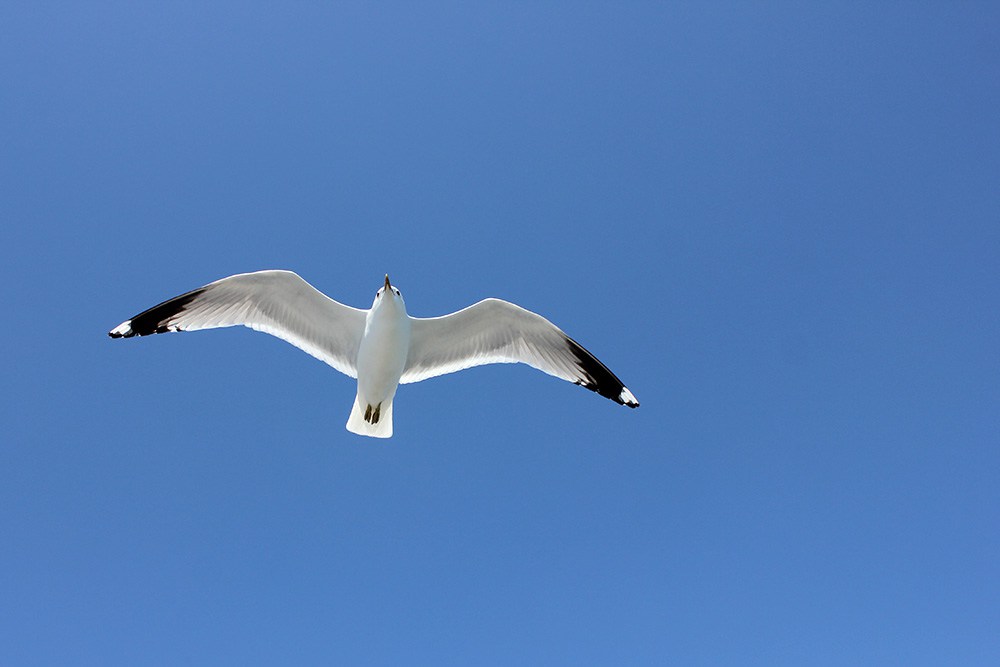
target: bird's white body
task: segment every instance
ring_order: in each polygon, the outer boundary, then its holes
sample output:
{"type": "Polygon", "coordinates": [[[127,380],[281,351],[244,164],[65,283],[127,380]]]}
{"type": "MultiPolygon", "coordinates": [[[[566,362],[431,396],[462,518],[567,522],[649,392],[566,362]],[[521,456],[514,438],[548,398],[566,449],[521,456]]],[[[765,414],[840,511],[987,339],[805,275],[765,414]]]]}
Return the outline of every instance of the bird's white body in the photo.
{"type": "Polygon", "coordinates": [[[410,383],[484,364],[520,362],[598,393],[618,403],[633,408],[639,405],[634,396],[604,364],[545,318],[506,301],[490,298],[444,317],[410,318],[399,290],[391,285],[387,275],[369,311],[347,306],[327,297],[291,271],[269,270],[230,276],[154,306],[109,331],[113,339],[176,331],[188,331],[241,325],[282,338],[357,381],[357,394],[346,428],[360,435],[388,438],[393,434],[393,402],[399,383],[410,383]]]}
{"type": "Polygon", "coordinates": [[[360,343],[357,359],[358,383],[356,399],[346,426],[349,431],[362,435],[387,438],[392,436],[392,402],[404,370],[410,346],[411,323],[402,298],[396,290],[389,286],[380,291],[366,317],[364,333],[360,343]]]}

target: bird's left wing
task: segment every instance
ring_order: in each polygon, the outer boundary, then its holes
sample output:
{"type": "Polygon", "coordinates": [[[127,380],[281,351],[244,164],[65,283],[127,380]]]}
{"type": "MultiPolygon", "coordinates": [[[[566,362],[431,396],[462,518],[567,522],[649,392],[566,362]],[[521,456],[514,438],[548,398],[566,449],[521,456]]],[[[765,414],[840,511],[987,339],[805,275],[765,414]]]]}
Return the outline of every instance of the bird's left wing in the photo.
{"type": "Polygon", "coordinates": [[[634,396],[608,368],[589,352],[545,318],[509,302],[490,298],[449,315],[433,318],[411,318],[411,345],[401,383],[410,383],[480,365],[495,363],[524,363],[546,373],[582,386],[623,405],[634,408],[640,405],[634,396]]]}
{"type": "Polygon", "coordinates": [[[230,276],[164,302],[133,317],[109,332],[112,338],[139,336],[174,331],[188,331],[241,325],[276,336],[292,344],[350,377],[357,377],[357,352],[364,332],[366,312],[340,303],[324,295],[292,271],[269,270],[230,276]]]}

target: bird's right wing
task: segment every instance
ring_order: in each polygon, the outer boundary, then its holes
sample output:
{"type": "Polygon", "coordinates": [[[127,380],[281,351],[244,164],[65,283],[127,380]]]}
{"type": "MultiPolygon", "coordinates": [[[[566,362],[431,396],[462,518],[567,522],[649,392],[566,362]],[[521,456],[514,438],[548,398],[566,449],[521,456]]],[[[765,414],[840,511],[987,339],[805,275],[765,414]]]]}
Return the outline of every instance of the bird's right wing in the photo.
{"type": "Polygon", "coordinates": [[[589,352],[545,318],[509,302],[491,297],[455,313],[435,318],[411,318],[411,346],[401,383],[410,383],[484,364],[521,362],[554,376],[582,386],[623,405],[634,408],[640,405],[634,396],[608,368],[589,352]]]}
{"type": "Polygon", "coordinates": [[[164,302],[133,317],[109,332],[112,338],[139,336],[172,331],[188,331],[241,325],[276,336],[294,345],[351,377],[357,377],[356,363],[358,350],[365,326],[366,312],[340,303],[324,295],[292,271],[269,270],[230,276],[164,302]]]}

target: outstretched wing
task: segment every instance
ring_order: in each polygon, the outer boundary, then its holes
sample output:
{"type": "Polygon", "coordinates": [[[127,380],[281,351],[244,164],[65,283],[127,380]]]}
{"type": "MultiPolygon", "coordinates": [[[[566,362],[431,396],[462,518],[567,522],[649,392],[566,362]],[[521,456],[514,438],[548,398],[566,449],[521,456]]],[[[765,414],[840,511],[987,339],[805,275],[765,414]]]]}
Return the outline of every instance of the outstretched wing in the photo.
{"type": "Polygon", "coordinates": [[[581,385],[620,404],[634,408],[640,405],[634,396],[609,369],[588,351],[543,317],[506,301],[490,298],[455,313],[435,318],[411,318],[411,347],[401,383],[410,383],[480,365],[495,363],[524,363],[553,376],[581,385]]]}
{"type": "Polygon", "coordinates": [[[138,336],[174,331],[188,331],[241,325],[276,336],[292,344],[349,376],[357,377],[356,358],[365,325],[366,311],[344,305],[324,295],[292,271],[269,270],[230,276],[164,302],[137,315],[110,331],[109,335],[114,338],[138,336]]]}

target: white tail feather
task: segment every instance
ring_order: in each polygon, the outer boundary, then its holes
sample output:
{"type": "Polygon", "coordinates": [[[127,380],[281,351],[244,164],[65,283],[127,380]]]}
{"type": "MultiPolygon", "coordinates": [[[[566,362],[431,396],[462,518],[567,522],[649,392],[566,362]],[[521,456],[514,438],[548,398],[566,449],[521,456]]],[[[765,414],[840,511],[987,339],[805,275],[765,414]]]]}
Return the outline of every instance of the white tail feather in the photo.
{"type": "Polygon", "coordinates": [[[379,408],[378,422],[371,423],[364,418],[368,407],[367,403],[362,407],[360,398],[356,396],[351,413],[346,425],[347,430],[359,435],[380,438],[390,438],[393,432],[392,419],[392,400],[382,402],[379,408]]]}

